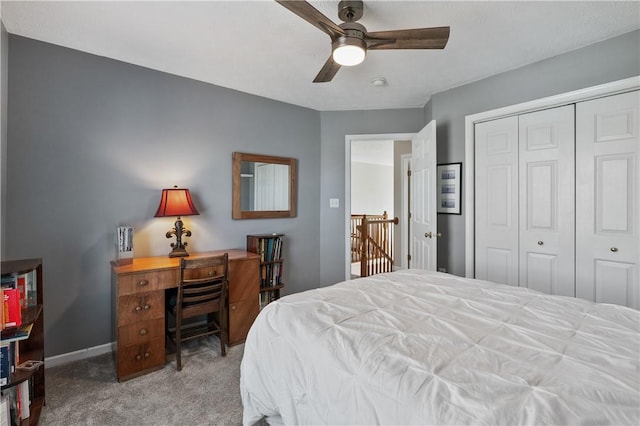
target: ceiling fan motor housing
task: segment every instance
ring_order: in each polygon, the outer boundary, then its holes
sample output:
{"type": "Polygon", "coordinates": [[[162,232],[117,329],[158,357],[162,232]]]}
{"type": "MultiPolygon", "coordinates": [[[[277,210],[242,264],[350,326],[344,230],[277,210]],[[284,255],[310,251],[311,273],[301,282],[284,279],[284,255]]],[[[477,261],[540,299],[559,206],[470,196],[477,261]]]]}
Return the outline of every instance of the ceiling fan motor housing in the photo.
{"type": "Polygon", "coordinates": [[[355,22],[348,22],[338,25],[344,30],[345,34],[337,38],[332,41],[332,51],[334,51],[338,48],[344,46],[351,46],[360,47],[366,56],[367,49],[367,45],[364,39],[366,32],[366,28],[362,25],[355,22]]]}
{"type": "Polygon", "coordinates": [[[362,25],[358,23],[354,22],[350,22],[348,23],[343,23],[338,26],[344,30],[344,36],[339,37],[339,39],[346,38],[351,38],[358,39],[364,42],[364,40],[366,33],[366,28],[362,25]]]}

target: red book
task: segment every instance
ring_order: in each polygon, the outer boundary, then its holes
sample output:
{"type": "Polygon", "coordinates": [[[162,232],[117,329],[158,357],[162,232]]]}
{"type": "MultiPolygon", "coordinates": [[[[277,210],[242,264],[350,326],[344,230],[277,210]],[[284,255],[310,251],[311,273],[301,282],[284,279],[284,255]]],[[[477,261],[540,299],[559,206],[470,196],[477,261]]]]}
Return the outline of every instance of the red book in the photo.
{"type": "Polygon", "coordinates": [[[19,289],[11,289],[5,288],[2,293],[3,299],[3,303],[4,327],[18,327],[22,324],[21,321],[20,294],[19,289]]]}

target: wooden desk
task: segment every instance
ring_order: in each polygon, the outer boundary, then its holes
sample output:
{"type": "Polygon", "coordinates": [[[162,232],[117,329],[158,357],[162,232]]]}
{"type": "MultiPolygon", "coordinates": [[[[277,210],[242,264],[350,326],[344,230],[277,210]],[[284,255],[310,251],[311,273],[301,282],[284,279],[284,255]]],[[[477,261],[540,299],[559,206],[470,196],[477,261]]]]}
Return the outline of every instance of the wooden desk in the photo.
{"type": "MultiPolygon", "coordinates": [[[[114,350],[117,377],[120,382],[164,367],[166,358],[165,337],[165,290],[178,287],[180,258],[170,258],[166,256],[134,258],[132,263],[123,265],[112,262],[112,337],[117,346],[114,350]]],[[[233,345],[244,342],[249,329],[259,312],[259,272],[260,258],[257,254],[241,250],[232,249],[191,254],[190,258],[201,257],[225,253],[229,253],[229,283],[227,345],[233,345]]]]}

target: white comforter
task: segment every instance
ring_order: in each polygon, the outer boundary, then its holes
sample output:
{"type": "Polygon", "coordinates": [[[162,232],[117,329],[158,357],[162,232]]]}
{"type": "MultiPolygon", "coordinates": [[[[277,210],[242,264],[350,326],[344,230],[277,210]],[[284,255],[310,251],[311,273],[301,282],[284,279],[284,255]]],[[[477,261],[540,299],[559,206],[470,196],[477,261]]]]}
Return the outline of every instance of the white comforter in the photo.
{"type": "Polygon", "coordinates": [[[581,424],[640,424],[640,313],[633,309],[538,293],[528,290],[427,271],[409,270],[373,276],[285,297],[263,309],[248,334],[241,367],[241,392],[244,408],[243,424],[250,425],[265,416],[270,423],[301,424],[473,424],[485,425],[548,424],[558,425],[581,424]]]}

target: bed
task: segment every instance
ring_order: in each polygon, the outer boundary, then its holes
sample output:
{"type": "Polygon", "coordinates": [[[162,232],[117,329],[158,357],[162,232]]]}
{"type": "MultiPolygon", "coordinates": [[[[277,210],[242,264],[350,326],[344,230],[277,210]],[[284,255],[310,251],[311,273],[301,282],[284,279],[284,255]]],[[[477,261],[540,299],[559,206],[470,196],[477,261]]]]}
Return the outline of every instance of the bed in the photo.
{"type": "Polygon", "coordinates": [[[597,304],[581,299],[546,295],[535,291],[429,271],[405,270],[352,280],[326,287],[287,296],[264,307],[247,336],[241,367],[241,389],[244,425],[251,425],[265,418],[269,424],[468,424],[489,425],[544,424],[548,425],[589,424],[640,424],[640,311],[616,305],[597,304]]]}

